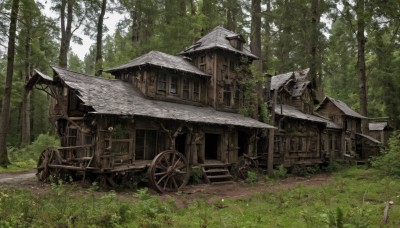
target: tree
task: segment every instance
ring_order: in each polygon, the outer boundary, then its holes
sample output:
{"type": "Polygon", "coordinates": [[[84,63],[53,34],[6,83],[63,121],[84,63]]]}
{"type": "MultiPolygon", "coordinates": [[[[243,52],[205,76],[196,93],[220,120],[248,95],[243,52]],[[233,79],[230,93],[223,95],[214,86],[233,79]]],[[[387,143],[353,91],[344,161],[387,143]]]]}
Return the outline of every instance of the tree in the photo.
{"type": "Polygon", "coordinates": [[[12,88],[12,84],[14,69],[15,44],[16,36],[17,24],[19,9],[19,0],[13,0],[12,5],[10,19],[9,35],[7,55],[7,67],[6,80],[4,88],[4,92],[2,102],[2,108],[0,122],[0,165],[5,166],[9,164],[6,141],[9,124],[10,104],[11,94],[12,88]]]}
{"type": "MultiPolygon", "coordinates": [[[[360,110],[360,114],[368,118],[368,113],[367,109],[368,105],[367,100],[366,77],[365,54],[365,45],[367,41],[364,34],[365,32],[365,19],[366,15],[365,10],[365,4],[364,0],[357,0],[355,8],[357,19],[357,33],[356,35],[358,51],[357,52],[357,71],[359,83],[359,88],[360,110]]],[[[363,118],[362,123],[362,134],[368,134],[368,120],[363,118]]]]}
{"type": "Polygon", "coordinates": [[[86,10],[81,1],[73,0],[61,0],[61,4],[57,5],[54,9],[59,10],[60,14],[61,32],[60,48],[59,57],[59,66],[66,68],[68,63],[68,52],[70,47],[70,43],[73,38],[78,41],[79,39],[78,37],[74,37],[74,33],[82,24],[85,18],[86,14],[86,10]],[[73,24],[74,16],[76,17],[77,23],[73,24]]]}
{"type": "Polygon", "coordinates": [[[30,116],[31,107],[30,90],[24,87],[30,79],[32,62],[31,58],[32,48],[32,42],[34,34],[34,26],[38,25],[36,20],[39,18],[40,12],[37,6],[34,1],[30,0],[22,0],[21,9],[21,19],[22,23],[20,35],[21,44],[23,44],[24,48],[24,81],[22,91],[23,91],[22,98],[21,121],[21,141],[22,145],[29,145],[31,141],[31,114],[30,116]]]}
{"type": "Polygon", "coordinates": [[[96,66],[95,74],[96,76],[100,76],[102,74],[103,66],[102,46],[103,30],[103,24],[105,12],[106,12],[107,0],[102,0],[101,7],[101,12],[98,18],[97,26],[97,30],[96,49],[96,61],[95,68],[96,66]]]}

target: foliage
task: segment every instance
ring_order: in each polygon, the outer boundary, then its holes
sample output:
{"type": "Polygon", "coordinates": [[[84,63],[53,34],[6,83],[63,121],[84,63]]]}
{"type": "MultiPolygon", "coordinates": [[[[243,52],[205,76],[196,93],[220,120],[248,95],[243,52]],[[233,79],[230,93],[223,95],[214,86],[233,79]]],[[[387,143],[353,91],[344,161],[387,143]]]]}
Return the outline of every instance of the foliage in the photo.
{"type": "Polygon", "coordinates": [[[303,177],[306,176],[311,175],[317,173],[320,169],[318,165],[312,166],[300,165],[297,165],[293,166],[291,173],[295,175],[303,177]]]}
{"type": "Polygon", "coordinates": [[[249,170],[248,172],[247,170],[247,175],[246,182],[252,184],[254,184],[258,182],[257,172],[249,170]]]}
{"type": "MultiPolygon", "coordinates": [[[[46,227],[50,226],[69,227],[376,227],[381,225],[382,213],[385,201],[393,201],[398,204],[398,193],[400,189],[400,183],[397,177],[381,177],[378,170],[350,168],[334,174],[326,184],[306,186],[300,184],[290,189],[278,188],[272,191],[267,190],[237,199],[230,198],[216,199],[207,204],[210,195],[206,195],[204,200],[198,195],[197,200],[182,208],[177,207],[173,198],[179,199],[187,195],[178,195],[162,200],[157,196],[152,194],[146,189],[142,189],[133,194],[134,198],[121,200],[114,192],[102,193],[92,189],[87,197],[81,197],[83,193],[76,186],[66,183],[52,185],[48,193],[37,195],[25,190],[9,189],[0,188],[0,227],[46,227]]],[[[390,212],[388,227],[396,227],[400,226],[399,216],[400,212],[397,207],[393,207],[390,212]]]]}
{"type": "Polygon", "coordinates": [[[49,147],[54,147],[59,146],[60,142],[56,137],[49,135],[45,134],[41,134],[31,145],[26,146],[22,148],[15,148],[13,147],[9,148],[9,152],[10,160],[12,164],[9,168],[0,168],[0,172],[6,172],[23,170],[36,167],[37,161],[42,151],[49,147]]]}
{"type": "Polygon", "coordinates": [[[279,179],[283,179],[287,177],[287,172],[288,172],[286,168],[282,165],[280,165],[279,164],[278,169],[274,169],[273,171],[273,175],[274,177],[279,179]]]}
{"type": "Polygon", "coordinates": [[[389,175],[400,176],[400,131],[395,131],[391,136],[388,143],[388,148],[382,148],[381,151],[381,156],[373,158],[372,165],[387,175],[389,175]]]}
{"type": "Polygon", "coordinates": [[[189,183],[194,184],[198,184],[203,183],[203,173],[200,168],[198,168],[192,167],[190,172],[190,176],[189,183]]]}

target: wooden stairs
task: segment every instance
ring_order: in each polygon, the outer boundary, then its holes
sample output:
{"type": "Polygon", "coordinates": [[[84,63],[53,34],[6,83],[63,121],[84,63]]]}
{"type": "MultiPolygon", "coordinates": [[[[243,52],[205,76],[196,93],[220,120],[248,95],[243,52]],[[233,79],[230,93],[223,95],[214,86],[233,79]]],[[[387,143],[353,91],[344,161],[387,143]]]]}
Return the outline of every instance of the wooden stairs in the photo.
{"type": "Polygon", "coordinates": [[[227,164],[219,163],[210,163],[206,164],[202,164],[201,166],[202,172],[203,172],[205,181],[210,184],[229,184],[234,183],[233,178],[229,171],[228,166],[227,164]]]}

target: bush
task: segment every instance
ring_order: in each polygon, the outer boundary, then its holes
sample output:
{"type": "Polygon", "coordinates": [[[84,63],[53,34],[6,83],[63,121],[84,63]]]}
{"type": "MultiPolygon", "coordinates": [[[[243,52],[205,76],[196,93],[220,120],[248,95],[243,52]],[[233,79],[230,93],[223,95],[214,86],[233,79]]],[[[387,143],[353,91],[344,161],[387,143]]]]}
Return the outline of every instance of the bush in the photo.
{"type": "Polygon", "coordinates": [[[37,162],[38,159],[42,151],[49,147],[56,147],[60,145],[60,143],[58,139],[54,136],[49,135],[45,134],[42,134],[38,136],[38,137],[33,143],[25,147],[19,149],[15,148],[10,148],[9,151],[9,156],[11,163],[12,163],[19,166],[20,167],[32,168],[36,166],[37,162]]]}
{"type": "Polygon", "coordinates": [[[287,172],[288,172],[286,168],[282,165],[281,165],[277,167],[279,168],[278,169],[274,169],[273,172],[274,177],[279,179],[283,179],[287,177],[287,172]]]}
{"type": "Polygon", "coordinates": [[[381,156],[373,158],[372,161],[372,166],[380,170],[386,174],[386,175],[399,176],[400,176],[400,131],[397,131],[393,133],[393,134],[390,138],[388,143],[388,147],[386,148],[382,148],[381,151],[381,156]]]}

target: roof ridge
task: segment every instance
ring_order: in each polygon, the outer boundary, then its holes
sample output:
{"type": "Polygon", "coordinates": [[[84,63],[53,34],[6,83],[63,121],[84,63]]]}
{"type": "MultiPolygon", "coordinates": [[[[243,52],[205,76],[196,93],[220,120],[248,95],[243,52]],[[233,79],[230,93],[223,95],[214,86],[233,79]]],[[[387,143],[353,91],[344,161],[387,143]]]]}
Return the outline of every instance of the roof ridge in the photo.
{"type": "Polygon", "coordinates": [[[80,76],[94,78],[103,80],[112,81],[119,81],[121,80],[117,80],[104,77],[100,76],[90,75],[78,72],[71,70],[61,67],[53,66],[49,66],[54,69],[54,68],[58,68],[59,70],[63,70],[71,73],[78,74],[80,76]]]}

